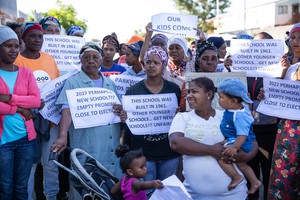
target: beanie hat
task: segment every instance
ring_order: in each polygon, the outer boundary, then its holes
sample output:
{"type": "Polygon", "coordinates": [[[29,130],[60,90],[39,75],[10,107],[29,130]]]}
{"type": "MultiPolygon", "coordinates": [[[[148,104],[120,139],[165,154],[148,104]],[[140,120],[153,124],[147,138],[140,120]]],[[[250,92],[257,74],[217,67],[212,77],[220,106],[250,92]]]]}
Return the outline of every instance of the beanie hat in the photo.
{"type": "Polygon", "coordinates": [[[291,36],[294,32],[298,32],[299,31],[300,33],[300,23],[297,23],[293,25],[290,31],[289,36],[291,36]]]}
{"type": "Polygon", "coordinates": [[[0,45],[1,45],[5,42],[11,39],[15,39],[18,40],[18,36],[17,35],[10,27],[6,26],[0,26],[0,45]]]}

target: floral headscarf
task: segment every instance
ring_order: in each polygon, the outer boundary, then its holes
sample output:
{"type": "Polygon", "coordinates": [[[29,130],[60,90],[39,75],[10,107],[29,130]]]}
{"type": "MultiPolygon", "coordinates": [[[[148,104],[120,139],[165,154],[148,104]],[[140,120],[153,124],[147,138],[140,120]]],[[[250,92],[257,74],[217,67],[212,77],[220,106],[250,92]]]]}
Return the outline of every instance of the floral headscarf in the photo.
{"type": "Polygon", "coordinates": [[[105,44],[109,44],[113,45],[116,49],[118,52],[119,48],[119,42],[115,36],[111,35],[108,35],[104,37],[102,41],[102,49],[104,45],[105,44]]]}
{"type": "Polygon", "coordinates": [[[42,33],[43,31],[43,30],[40,24],[35,22],[27,22],[23,24],[22,25],[20,29],[21,34],[21,38],[23,39],[25,38],[27,33],[31,30],[32,30],[36,29],[41,31],[42,33]]]}
{"type": "Polygon", "coordinates": [[[54,17],[48,16],[50,17],[46,17],[40,20],[39,23],[42,27],[43,31],[44,30],[49,26],[52,25],[58,25],[56,26],[60,29],[58,30],[61,30],[61,26],[59,20],[54,17]]]}
{"type": "Polygon", "coordinates": [[[167,54],[161,47],[157,46],[152,46],[154,47],[151,47],[147,50],[145,54],[144,59],[145,63],[147,61],[149,56],[152,54],[157,55],[162,63],[163,68],[165,68],[167,65],[168,58],[167,54]]]}

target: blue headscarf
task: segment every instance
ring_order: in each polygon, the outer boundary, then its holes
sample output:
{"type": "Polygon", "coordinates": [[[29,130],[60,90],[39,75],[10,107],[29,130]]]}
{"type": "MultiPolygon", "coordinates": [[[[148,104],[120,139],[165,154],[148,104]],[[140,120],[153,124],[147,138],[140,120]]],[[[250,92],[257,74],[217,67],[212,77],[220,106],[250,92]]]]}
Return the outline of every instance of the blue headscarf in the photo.
{"type": "Polygon", "coordinates": [[[67,35],[72,36],[76,34],[77,33],[85,34],[84,33],[84,31],[82,27],[78,26],[73,26],[69,28],[67,32],[67,35]]]}
{"type": "Polygon", "coordinates": [[[135,56],[138,57],[139,57],[141,49],[143,45],[143,41],[139,41],[134,43],[133,43],[128,46],[128,50],[129,48],[135,56]]]}

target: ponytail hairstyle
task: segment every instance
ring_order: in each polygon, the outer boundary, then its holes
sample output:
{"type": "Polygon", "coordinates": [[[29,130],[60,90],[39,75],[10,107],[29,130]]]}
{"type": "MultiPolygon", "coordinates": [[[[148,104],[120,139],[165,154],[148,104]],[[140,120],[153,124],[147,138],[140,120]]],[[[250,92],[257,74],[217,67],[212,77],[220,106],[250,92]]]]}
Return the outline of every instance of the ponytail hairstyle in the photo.
{"type": "Polygon", "coordinates": [[[130,151],[130,150],[128,145],[120,145],[116,148],[115,153],[115,154],[119,159],[120,157],[120,166],[122,170],[123,173],[126,173],[126,170],[131,168],[132,167],[131,164],[133,160],[144,156],[143,153],[142,149],[134,150],[130,151]]]}

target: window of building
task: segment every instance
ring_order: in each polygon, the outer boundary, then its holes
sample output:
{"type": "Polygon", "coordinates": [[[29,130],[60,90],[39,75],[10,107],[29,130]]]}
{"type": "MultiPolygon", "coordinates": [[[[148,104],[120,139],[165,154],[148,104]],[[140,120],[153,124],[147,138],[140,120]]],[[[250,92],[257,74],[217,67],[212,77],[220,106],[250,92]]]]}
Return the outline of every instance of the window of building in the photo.
{"type": "Polygon", "coordinates": [[[288,14],[288,6],[286,5],[280,5],[278,8],[278,14],[288,14]]]}

